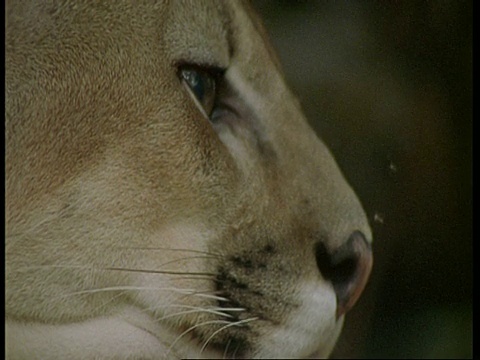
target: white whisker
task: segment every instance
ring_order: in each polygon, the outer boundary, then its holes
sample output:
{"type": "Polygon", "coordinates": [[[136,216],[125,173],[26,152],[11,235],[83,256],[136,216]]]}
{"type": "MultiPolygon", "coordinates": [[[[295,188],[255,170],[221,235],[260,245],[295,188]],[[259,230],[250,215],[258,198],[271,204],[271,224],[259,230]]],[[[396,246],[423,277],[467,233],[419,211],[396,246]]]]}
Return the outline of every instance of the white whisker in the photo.
{"type": "Polygon", "coordinates": [[[228,302],[229,300],[229,299],[215,295],[205,294],[196,292],[198,293],[193,294],[200,297],[202,297],[216,300],[228,302]]]}
{"type": "Polygon", "coordinates": [[[179,305],[173,304],[171,305],[167,305],[156,307],[151,307],[145,310],[153,310],[160,309],[178,307],[180,308],[191,309],[186,311],[175,313],[177,314],[166,315],[158,319],[158,321],[164,320],[164,319],[180,315],[191,313],[202,312],[231,318],[233,316],[222,311],[238,312],[245,311],[245,309],[239,308],[233,308],[211,307],[200,307],[185,305],[179,305]]]}
{"type": "Polygon", "coordinates": [[[232,315],[226,314],[216,311],[205,309],[200,308],[197,310],[188,310],[179,312],[172,314],[166,315],[158,319],[158,321],[161,321],[166,319],[169,318],[183,315],[195,313],[209,313],[227,317],[232,318],[232,315]]]}
{"type": "Polygon", "coordinates": [[[226,324],[224,323],[230,324],[230,322],[223,320],[211,320],[213,321],[209,321],[194,325],[183,332],[176,338],[170,346],[166,354],[165,353],[165,358],[168,358],[168,356],[171,351],[177,342],[184,336],[195,329],[201,326],[213,324],[226,324]]]}
{"type": "Polygon", "coordinates": [[[211,280],[217,275],[212,273],[198,272],[185,272],[162,270],[141,269],[129,268],[103,267],[82,266],[76,265],[34,265],[30,266],[18,267],[14,271],[23,271],[31,269],[54,268],[75,269],[79,269],[93,271],[93,270],[100,271],[115,271],[134,272],[146,274],[160,274],[167,275],[184,276],[180,279],[202,279],[211,280]]]}
{"type": "Polygon", "coordinates": [[[212,279],[212,278],[217,275],[213,273],[195,272],[182,272],[178,271],[158,270],[143,269],[127,268],[108,267],[106,268],[102,268],[101,270],[119,271],[132,272],[146,273],[151,274],[177,275],[184,275],[195,276],[195,278],[199,278],[203,277],[207,279],[212,279]]]}
{"type": "Polygon", "coordinates": [[[163,291],[174,292],[186,295],[191,295],[199,297],[212,299],[220,301],[229,301],[226,298],[214,295],[206,294],[193,289],[185,289],[169,287],[164,288],[156,287],[127,286],[117,286],[113,287],[108,287],[93,289],[83,290],[62,295],[58,297],[68,297],[77,295],[88,294],[92,294],[104,292],[127,291],[163,291]]]}

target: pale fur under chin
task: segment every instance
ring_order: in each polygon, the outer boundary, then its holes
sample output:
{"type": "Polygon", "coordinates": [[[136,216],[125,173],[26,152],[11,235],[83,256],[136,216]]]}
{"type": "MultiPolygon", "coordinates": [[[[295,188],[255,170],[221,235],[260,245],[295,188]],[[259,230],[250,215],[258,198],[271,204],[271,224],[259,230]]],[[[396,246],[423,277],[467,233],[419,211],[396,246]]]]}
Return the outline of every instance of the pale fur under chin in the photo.
{"type": "MultiPolygon", "coordinates": [[[[204,348],[199,342],[191,339],[189,335],[180,337],[177,333],[161,326],[143,311],[133,307],[124,307],[114,316],[97,318],[79,323],[55,325],[6,321],[6,333],[7,353],[10,359],[59,359],[83,360],[94,359],[110,359],[115,360],[140,359],[163,360],[184,358],[199,359],[225,359],[225,353],[204,348]]],[[[315,300],[308,299],[309,303],[300,314],[292,314],[293,322],[289,324],[289,328],[279,328],[265,336],[265,345],[253,354],[246,354],[247,357],[264,358],[293,358],[306,357],[319,359],[328,357],[342,328],[343,318],[338,321],[319,318],[311,315],[314,308],[326,299],[314,295],[315,300]],[[315,338],[323,335],[306,331],[311,321],[322,321],[332,323],[324,331],[328,333],[324,338],[332,338],[328,346],[318,349],[312,346],[315,342],[315,338]]]]}
{"type": "Polygon", "coordinates": [[[200,354],[198,345],[184,338],[179,340],[175,349],[171,349],[168,344],[173,342],[177,335],[164,329],[153,322],[151,318],[136,309],[130,308],[115,316],[97,318],[80,323],[60,325],[47,325],[35,323],[6,322],[6,341],[8,345],[9,359],[70,359],[74,360],[101,359],[121,360],[126,359],[150,359],[154,360],[188,358],[222,358],[222,354],[206,350],[200,354]],[[157,333],[151,333],[154,328],[157,333]],[[25,344],[29,344],[28,348],[25,344]]]}
{"type": "MultiPolygon", "coordinates": [[[[154,360],[187,358],[224,359],[226,354],[218,350],[213,351],[191,338],[188,332],[183,336],[162,326],[143,310],[130,306],[125,306],[118,309],[117,314],[107,317],[99,317],[79,323],[55,325],[6,321],[6,341],[8,348],[9,359],[70,359],[75,360],[86,359],[150,359],[154,360]]],[[[335,308],[335,300],[329,293],[319,294],[311,284],[303,287],[302,296],[304,305],[301,310],[292,313],[287,325],[277,327],[274,332],[270,331],[264,335],[264,345],[252,354],[243,354],[247,357],[264,358],[295,358],[311,356],[309,358],[326,358],[330,353],[343,324],[343,318],[337,320],[326,315],[329,307],[335,308]],[[316,338],[333,339],[325,342],[326,346],[318,349],[315,343],[316,338]],[[319,322],[330,325],[323,327],[322,332],[312,332],[311,329],[319,322]],[[318,313],[317,308],[323,308],[325,313],[318,313]]]]}

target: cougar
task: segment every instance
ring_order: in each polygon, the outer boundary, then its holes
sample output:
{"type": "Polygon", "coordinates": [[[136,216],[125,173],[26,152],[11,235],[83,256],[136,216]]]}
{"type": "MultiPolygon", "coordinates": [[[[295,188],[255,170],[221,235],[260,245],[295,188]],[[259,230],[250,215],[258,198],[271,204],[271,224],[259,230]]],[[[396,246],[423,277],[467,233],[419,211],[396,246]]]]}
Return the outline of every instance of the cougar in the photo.
{"type": "Polygon", "coordinates": [[[288,90],[277,58],[250,3],[223,0],[167,1],[6,1],[6,123],[5,127],[6,153],[6,353],[8,359],[166,359],[195,358],[308,358],[329,356],[340,333],[346,312],[351,309],[365,287],[372,265],[372,236],[364,210],[327,149],[305,120],[299,101],[288,90]]]}

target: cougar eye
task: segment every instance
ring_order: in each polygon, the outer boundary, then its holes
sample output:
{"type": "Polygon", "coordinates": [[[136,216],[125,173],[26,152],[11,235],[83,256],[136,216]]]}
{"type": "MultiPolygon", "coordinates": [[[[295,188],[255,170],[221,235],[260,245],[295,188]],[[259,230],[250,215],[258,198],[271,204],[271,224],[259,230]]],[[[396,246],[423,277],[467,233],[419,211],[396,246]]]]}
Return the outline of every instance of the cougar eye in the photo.
{"type": "Polygon", "coordinates": [[[180,69],[179,75],[182,82],[199,108],[208,119],[210,117],[214,108],[216,97],[217,80],[219,73],[218,71],[210,71],[184,67],[180,69]]]}

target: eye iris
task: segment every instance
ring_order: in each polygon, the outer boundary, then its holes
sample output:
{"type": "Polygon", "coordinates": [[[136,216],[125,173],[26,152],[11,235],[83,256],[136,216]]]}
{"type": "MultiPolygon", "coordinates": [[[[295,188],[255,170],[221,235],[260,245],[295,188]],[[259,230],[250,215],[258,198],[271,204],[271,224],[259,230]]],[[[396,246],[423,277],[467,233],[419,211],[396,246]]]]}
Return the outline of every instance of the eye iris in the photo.
{"type": "Polygon", "coordinates": [[[205,79],[197,72],[189,70],[185,70],[183,75],[185,79],[197,98],[202,104],[205,96],[205,85],[204,83],[205,79]]]}
{"type": "Polygon", "coordinates": [[[216,84],[214,78],[208,73],[204,71],[193,69],[182,69],[181,76],[188,87],[191,93],[196,99],[202,109],[205,113],[207,117],[210,117],[215,103],[216,89],[215,91],[216,84]]]}

